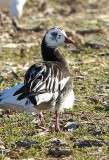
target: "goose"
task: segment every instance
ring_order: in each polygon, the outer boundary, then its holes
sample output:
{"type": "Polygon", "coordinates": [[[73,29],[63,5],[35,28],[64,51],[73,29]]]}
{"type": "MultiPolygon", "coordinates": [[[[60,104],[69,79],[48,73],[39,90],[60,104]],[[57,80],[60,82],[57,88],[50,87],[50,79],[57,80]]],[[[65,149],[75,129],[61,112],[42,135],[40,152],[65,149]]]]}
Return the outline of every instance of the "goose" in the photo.
{"type": "Polygon", "coordinates": [[[64,110],[65,108],[70,109],[73,107],[74,101],[74,93],[72,85],[72,78],[68,70],[67,62],[66,60],[58,50],[58,48],[61,44],[68,43],[74,43],[74,41],[67,37],[67,36],[64,30],[55,27],[48,30],[44,37],[43,38],[41,46],[41,53],[43,60],[44,61],[37,62],[30,67],[27,71],[24,78],[24,83],[21,83],[5,91],[0,94],[0,104],[1,106],[7,104],[5,105],[18,106],[16,107],[21,106],[25,109],[26,108],[34,108],[38,111],[40,112],[40,117],[43,115],[41,114],[43,110],[53,110],[55,111],[56,119],[55,131],[58,132],[60,131],[60,127],[59,123],[60,117],[60,112],[64,110]]]}
{"type": "Polygon", "coordinates": [[[3,27],[3,25],[2,10],[6,8],[7,9],[9,9],[10,15],[10,16],[12,19],[15,18],[20,18],[22,16],[23,12],[23,7],[26,2],[26,0],[0,0],[0,11],[1,9],[0,16],[0,23],[3,27]]]}

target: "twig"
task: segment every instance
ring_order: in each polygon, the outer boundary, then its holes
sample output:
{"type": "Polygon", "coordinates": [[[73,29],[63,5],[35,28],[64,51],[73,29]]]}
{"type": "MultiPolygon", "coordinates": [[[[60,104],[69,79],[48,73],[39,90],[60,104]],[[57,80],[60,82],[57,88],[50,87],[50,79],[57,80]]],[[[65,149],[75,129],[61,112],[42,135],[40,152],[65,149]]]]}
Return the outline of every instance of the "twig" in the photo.
{"type": "Polygon", "coordinates": [[[23,31],[27,32],[30,31],[39,32],[43,30],[43,28],[39,26],[31,28],[25,28],[19,25],[16,19],[13,19],[12,22],[12,24],[17,31],[23,31]]]}

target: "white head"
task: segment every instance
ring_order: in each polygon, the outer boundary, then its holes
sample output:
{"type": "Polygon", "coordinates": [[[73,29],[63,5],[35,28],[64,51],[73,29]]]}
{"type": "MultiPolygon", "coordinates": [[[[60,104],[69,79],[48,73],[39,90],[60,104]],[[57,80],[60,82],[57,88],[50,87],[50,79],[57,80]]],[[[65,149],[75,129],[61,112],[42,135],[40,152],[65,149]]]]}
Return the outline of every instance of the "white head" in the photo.
{"type": "Polygon", "coordinates": [[[59,28],[52,28],[46,33],[45,38],[45,42],[48,47],[53,48],[57,48],[60,44],[67,43],[74,43],[73,40],[69,39],[66,34],[64,30],[62,30],[59,28]]]}

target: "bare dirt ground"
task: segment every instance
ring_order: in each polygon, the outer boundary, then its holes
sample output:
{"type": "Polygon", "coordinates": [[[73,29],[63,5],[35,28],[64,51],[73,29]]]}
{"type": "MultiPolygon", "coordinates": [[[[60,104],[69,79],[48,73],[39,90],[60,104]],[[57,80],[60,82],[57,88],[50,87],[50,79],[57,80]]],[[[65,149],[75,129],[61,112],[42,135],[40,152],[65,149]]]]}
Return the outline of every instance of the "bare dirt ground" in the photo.
{"type": "Polygon", "coordinates": [[[32,122],[35,118],[34,116],[23,113],[18,113],[14,111],[6,110],[7,111],[0,110],[0,158],[7,160],[27,159],[29,158],[32,160],[37,159],[45,159],[49,160],[53,159],[74,160],[109,160],[109,4],[108,0],[56,0],[52,1],[28,0],[27,4],[25,5],[23,17],[19,20],[19,24],[23,27],[28,29],[40,26],[41,30],[37,32],[20,30],[18,31],[13,27],[11,19],[8,17],[8,13],[5,11],[4,23],[4,27],[0,27],[0,92],[22,81],[26,70],[35,62],[41,59],[40,50],[40,46],[43,35],[45,34],[47,30],[55,26],[64,29],[67,33],[76,42],[75,46],[63,46],[59,48],[68,61],[70,72],[74,81],[74,88],[76,100],[75,99],[75,104],[72,110],[68,110],[63,113],[61,117],[61,133],[54,133],[55,114],[44,113],[45,120],[44,124],[39,125],[32,122]],[[64,127],[68,122],[71,123],[70,127],[64,127]]]}

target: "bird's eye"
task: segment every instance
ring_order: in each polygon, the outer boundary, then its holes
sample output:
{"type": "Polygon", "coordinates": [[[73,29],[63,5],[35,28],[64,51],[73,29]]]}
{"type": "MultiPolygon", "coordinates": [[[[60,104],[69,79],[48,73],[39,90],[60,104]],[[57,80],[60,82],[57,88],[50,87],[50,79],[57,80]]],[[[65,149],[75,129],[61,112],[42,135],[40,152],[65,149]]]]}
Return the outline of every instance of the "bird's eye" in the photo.
{"type": "Polygon", "coordinates": [[[59,40],[61,37],[61,35],[58,35],[59,40]]]}

